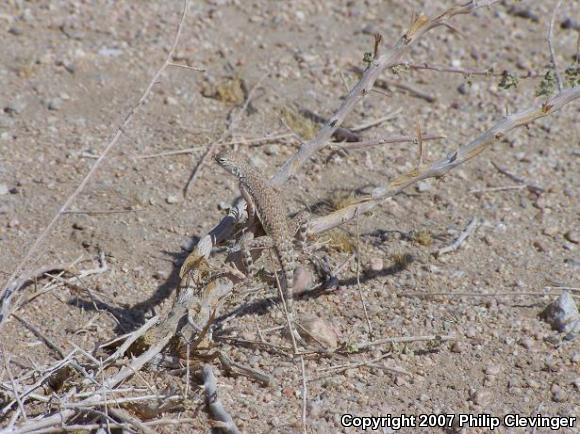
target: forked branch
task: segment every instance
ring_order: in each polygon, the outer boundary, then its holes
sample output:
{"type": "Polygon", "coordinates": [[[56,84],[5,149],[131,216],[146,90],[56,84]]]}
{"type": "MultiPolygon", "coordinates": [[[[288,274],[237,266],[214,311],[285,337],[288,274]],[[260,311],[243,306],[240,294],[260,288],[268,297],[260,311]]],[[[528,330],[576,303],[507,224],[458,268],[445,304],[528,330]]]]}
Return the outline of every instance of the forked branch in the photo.
{"type": "Polygon", "coordinates": [[[309,232],[314,234],[326,231],[353,219],[357,216],[369,211],[382,201],[397,194],[409,186],[421,180],[441,177],[456,167],[476,157],[495,142],[504,138],[507,133],[512,130],[554,113],[567,104],[580,97],[580,86],[567,89],[542,104],[537,104],[531,107],[506,117],[472,141],[460,147],[443,158],[428,165],[414,169],[394,179],[385,186],[375,188],[370,195],[360,200],[359,202],[338,210],[326,216],[313,219],[309,224],[309,232]]]}

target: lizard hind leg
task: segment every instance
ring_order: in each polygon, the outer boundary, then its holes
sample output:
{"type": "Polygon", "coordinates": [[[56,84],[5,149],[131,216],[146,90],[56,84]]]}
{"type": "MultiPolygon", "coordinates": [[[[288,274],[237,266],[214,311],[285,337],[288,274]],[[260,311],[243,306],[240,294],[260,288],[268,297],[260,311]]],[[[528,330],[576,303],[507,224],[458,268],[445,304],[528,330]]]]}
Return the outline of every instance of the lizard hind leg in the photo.
{"type": "Polygon", "coordinates": [[[255,275],[257,270],[256,264],[254,260],[254,255],[252,252],[258,250],[268,249],[273,247],[273,241],[269,236],[264,236],[257,238],[253,238],[253,234],[250,232],[245,232],[240,239],[240,248],[242,255],[242,261],[248,277],[255,275]]]}

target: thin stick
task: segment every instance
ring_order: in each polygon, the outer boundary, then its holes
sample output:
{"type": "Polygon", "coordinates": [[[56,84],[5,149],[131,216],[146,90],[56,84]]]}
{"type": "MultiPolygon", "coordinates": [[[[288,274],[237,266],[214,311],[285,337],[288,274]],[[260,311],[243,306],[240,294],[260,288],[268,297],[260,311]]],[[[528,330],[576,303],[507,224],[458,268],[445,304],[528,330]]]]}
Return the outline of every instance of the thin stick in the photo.
{"type": "Polygon", "coordinates": [[[333,228],[353,219],[359,214],[363,214],[369,211],[386,199],[394,196],[420,180],[441,177],[456,167],[478,156],[493,143],[504,138],[507,132],[554,113],[580,96],[580,85],[565,90],[544,102],[539,102],[532,106],[504,118],[470,142],[461,146],[455,152],[450,152],[447,156],[428,165],[421,170],[414,169],[394,179],[385,186],[375,188],[370,194],[356,203],[340,209],[326,216],[314,218],[308,223],[309,233],[317,234],[333,228]]]}
{"type": "Polygon", "coordinates": [[[357,350],[363,350],[375,346],[387,344],[400,343],[405,343],[425,341],[445,341],[454,340],[457,338],[452,335],[425,335],[423,336],[397,337],[380,339],[375,341],[359,344],[356,345],[357,350]]]}
{"type": "Polygon", "coordinates": [[[403,110],[399,108],[392,112],[384,116],[374,120],[369,121],[355,127],[352,127],[349,129],[353,132],[358,132],[366,130],[379,125],[389,120],[395,119],[399,114],[403,110]]]}
{"type": "Polygon", "coordinates": [[[485,293],[463,292],[436,292],[432,293],[410,292],[405,292],[401,293],[396,293],[397,296],[402,297],[413,297],[426,298],[439,296],[456,297],[505,297],[528,296],[537,296],[541,297],[546,296],[550,296],[550,294],[546,292],[507,292],[485,293]]]}
{"type": "MultiPolygon", "coordinates": [[[[10,285],[24,268],[26,264],[32,257],[35,252],[53,228],[61,216],[70,206],[87,184],[89,180],[119,140],[127,126],[129,125],[139,107],[144,104],[154,85],[158,82],[161,75],[164,72],[171,60],[177,47],[182,30],[184,20],[186,16],[189,4],[189,0],[185,0],[181,16],[174,39],[173,43],[166,57],[165,61],[153,77],[139,100],[129,111],[121,124],[117,129],[112,139],[107,145],[99,157],[78,186],[53,217],[49,223],[28,249],[26,254],[20,261],[6,283],[5,287],[0,295],[0,300],[2,300],[2,311],[6,310],[14,291],[10,291],[10,285]],[[11,292],[9,296],[5,297],[7,292],[11,292]]],[[[0,317],[0,326],[7,317],[4,315],[0,317]]]]}
{"type": "Polygon", "coordinates": [[[308,430],[307,429],[307,382],[305,369],[304,356],[301,355],[300,357],[301,365],[302,379],[303,399],[302,412],[303,434],[307,434],[308,430]]]}
{"type": "Polygon", "coordinates": [[[558,9],[561,5],[563,0],[558,0],[552,12],[547,35],[547,39],[550,56],[551,63],[554,70],[557,82],[559,92],[562,92],[563,88],[563,83],[558,66],[556,58],[555,51],[553,47],[553,29],[558,9]]]}
{"type": "Polygon", "coordinates": [[[214,426],[223,430],[227,433],[235,434],[239,434],[241,433],[237,427],[233,419],[227,411],[226,411],[217,394],[217,384],[210,364],[205,364],[202,370],[204,393],[205,391],[206,400],[209,410],[216,422],[214,422],[214,426]]]}
{"type": "MultiPolygon", "coordinates": [[[[35,430],[33,434],[45,434],[60,433],[64,431],[68,432],[87,431],[96,431],[102,428],[102,424],[92,423],[94,424],[89,424],[63,425],[58,427],[35,430]]],[[[169,425],[186,424],[191,424],[197,422],[197,419],[191,418],[184,418],[180,419],[160,419],[142,423],[147,426],[169,425]]],[[[129,423],[109,423],[109,428],[116,429],[126,430],[131,427],[129,423]]],[[[31,432],[27,430],[28,431],[15,431],[15,434],[18,433],[31,432]]]]}
{"type": "Polygon", "coordinates": [[[525,185],[511,185],[513,186],[508,186],[496,187],[480,189],[471,189],[469,192],[473,194],[485,193],[494,192],[505,191],[526,189],[529,186],[525,185]]]}
{"type": "Polygon", "coordinates": [[[318,372],[335,371],[342,371],[357,368],[362,366],[366,366],[370,363],[375,363],[384,359],[390,355],[389,352],[369,361],[368,360],[359,362],[332,366],[328,367],[324,367],[317,369],[318,372]]]}
{"type": "MultiPolygon", "coordinates": [[[[272,142],[284,139],[288,139],[294,137],[294,134],[290,133],[285,133],[276,135],[254,138],[243,138],[223,143],[224,146],[229,145],[254,145],[266,142],[272,142]]],[[[207,146],[208,145],[201,145],[199,146],[162,152],[154,154],[141,155],[136,157],[138,159],[145,159],[169,156],[188,154],[207,146]]]]}
{"type": "Polygon", "coordinates": [[[356,257],[356,270],[357,288],[362,306],[366,322],[369,335],[371,338],[373,335],[373,330],[372,326],[366,305],[366,301],[363,292],[360,282],[360,256],[361,252],[360,247],[360,235],[359,218],[357,215],[356,221],[356,248],[357,252],[356,257]]]}
{"type": "MultiPolygon", "coordinates": [[[[139,339],[142,336],[149,330],[159,322],[159,316],[155,316],[150,319],[141,327],[130,334],[128,336],[123,343],[117,350],[106,359],[102,363],[104,368],[108,367],[111,363],[123,356],[133,343],[139,339]]],[[[100,373],[99,371],[97,375],[100,373]]]]}
{"type": "Polygon", "coordinates": [[[170,62],[169,64],[168,62],[168,66],[180,68],[182,68],[199,72],[205,72],[206,70],[205,68],[199,67],[194,67],[187,65],[170,62]]]}
{"type": "Polygon", "coordinates": [[[475,232],[480,223],[479,219],[474,216],[466,228],[452,244],[437,251],[435,256],[440,256],[444,254],[452,252],[458,249],[469,236],[475,232]]]}
{"type": "Polygon", "coordinates": [[[502,174],[506,176],[516,182],[523,184],[531,191],[538,194],[545,192],[545,189],[537,185],[527,181],[526,180],[511,173],[506,169],[500,166],[492,161],[492,165],[502,174]]]}
{"type": "MultiPolygon", "coordinates": [[[[381,88],[389,91],[391,87],[395,87],[407,92],[412,96],[422,99],[430,103],[437,102],[437,97],[427,93],[409,84],[402,83],[394,80],[383,79],[379,79],[376,81],[376,85],[381,88]]],[[[374,89],[375,92],[382,93],[381,91],[374,89]]],[[[384,94],[388,96],[388,94],[384,94]]]]}
{"type": "MultiPolygon", "coordinates": [[[[10,360],[9,356],[4,357],[4,362],[5,368],[7,373],[12,387],[12,391],[21,413],[25,420],[28,420],[20,394],[10,368],[10,360]]],[[[5,348],[2,348],[2,353],[6,355],[6,351],[5,348]]]]}
{"type": "Polygon", "coordinates": [[[372,63],[365,71],[359,82],[354,86],[339,108],[313,139],[303,144],[298,152],[286,161],[270,182],[275,185],[279,185],[295,174],[300,167],[316,152],[328,144],[333,133],[360,100],[367,95],[380,75],[386,68],[398,64],[401,57],[425,34],[431,30],[441,26],[456,15],[470,13],[479,8],[493,5],[497,0],[485,0],[481,1],[471,1],[463,5],[449,9],[437,16],[430,18],[423,15],[416,17],[408,31],[398,40],[392,49],[387,50],[376,59],[372,63]]]}
{"type": "MultiPolygon", "coordinates": [[[[417,142],[417,137],[413,136],[390,136],[382,138],[367,140],[368,141],[355,142],[347,143],[345,142],[333,144],[333,146],[337,146],[343,149],[354,150],[359,149],[363,149],[380,145],[385,144],[413,142],[417,142]]],[[[426,134],[421,137],[423,141],[444,139],[447,137],[443,135],[426,134]]]]}

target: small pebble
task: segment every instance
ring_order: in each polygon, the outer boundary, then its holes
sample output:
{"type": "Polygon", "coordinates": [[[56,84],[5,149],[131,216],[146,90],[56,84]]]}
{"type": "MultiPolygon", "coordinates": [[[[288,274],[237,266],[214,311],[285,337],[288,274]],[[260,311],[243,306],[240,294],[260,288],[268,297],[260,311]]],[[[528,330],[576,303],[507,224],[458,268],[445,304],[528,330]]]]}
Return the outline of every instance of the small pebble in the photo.
{"type": "Polygon", "coordinates": [[[369,269],[372,271],[377,272],[382,270],[384,266],[384,263],[383,258],[379,257],[374,257],[370,259],[369,264],[369,269]]]}
{"type": "Polygon", "coordinates": [[[472,397],[472,401],[476,404],[480,406],[484,406],[488,404],[490,401],[491,395],[488,391],[482,390],[478,390],[478,391],[474,393],[472,397]]]}
{"type": "Polygon", "coordinates": [[[560,229],[556,226],[551,226],[544,228],[543,232],[545,235],[553,237],[554,236],[558,234],[559,230],[560,229]]]}
{"type": "Polygon", "coordinates": [[[170,195],[166,197],[166,202],[169,204],[177,204],[179,202],[179,198],[177,196],[173,195],[170,195]]]}
{"type": "Polygon", "coordinates": [[[152,277],[157,280],[163,280],[167,277],[165,272],[163,271],[158,270],[153,273],[152,277]]]}
{"type": "Polygon", "coordinates": [[[164,104],[172,106],[174,106],[178,105],[178,103],[177,99],[171,96],[166,96],[164,99],[164,104]]]}
{"type": "Polygon", "coordinates": [[[568,230],[564,235],[565,238],[572,243],[576,244],[580,244],[580,231],[576,230],[568,230]]]}
{"type": "Polygon", "coordinates": [[[491,364],[487,366],[484,371],[486,375],[497,376],[499,373],[500,375],[501,370],[500,366],[496,364],[491,364]]]}
{"type": "Polygon", "coordinates": [[[556,300],[546,307],[546,309],[541,313],[541,317],[555,329],[561,332],[567,333],[576,332],[580,329],[580,314],[573,298],[568,291],[564,291],[556,300]]]}
{"type": "Polygon", "coordinates": [[[300,332],[307,341],[312,344],[318,346],[322,346],[324,350],[332,351],[338,347],[338,335],[333,325],[320,318],[314,317],[300,321],[300,332]]]}
{"type": "Polygon", "coordinates": [[[524,338],[519,341],[520,345],[528,350],[532,349],[533,345],[533,341],[531,338],[527,337],[524,338]]]}
{"type": "Polygon", "coordinates": [[[10,191],[9,187],[5,184],[0,184],[0,195],[4,195],[9,193],[10,191]]]}
{"type": "Polygon", "coordinates": [[[464,343],[466,342],[458,341],[454,341],[456,342],[453,342],[450,348],[450,351],[454,353],[461,353],[467,350],[467,345],[464,343]]]}
{"type": "Polygon", "coordinates": [[[61,109],[63,105],[63,100],[60,98],[56,97],[49,100],[46,102],[48,110],[57,111],[61,109]]]}
{"type": "Polygon", "coordinates": [[[469,338],[473,338],[478,335],[477,329],[475,327],[471,326],[470,326],[466,329],[465,334],[465,336],[469,338]]]}
{"type": "Polygon", "coordinates": [[[425,181],[421,181],[417,183],[416,190],[419,192],[426,192],[431,190],[431,185],[429,182],[425,181]]]}
{"type": "Polygon", "coordinates": [[[11,34],[15,36],[19,36],[23,34],[23,31],[18,27],[12,27],[7,31],[11,34]]]}
{"type": "Polygon", "coordinates": [[[4,112],[11,115],[20,114],[23,112],[26,107],[26,104],[21,100],[15,100],[10,103],[6,106],[4,108],[4,112]]]}

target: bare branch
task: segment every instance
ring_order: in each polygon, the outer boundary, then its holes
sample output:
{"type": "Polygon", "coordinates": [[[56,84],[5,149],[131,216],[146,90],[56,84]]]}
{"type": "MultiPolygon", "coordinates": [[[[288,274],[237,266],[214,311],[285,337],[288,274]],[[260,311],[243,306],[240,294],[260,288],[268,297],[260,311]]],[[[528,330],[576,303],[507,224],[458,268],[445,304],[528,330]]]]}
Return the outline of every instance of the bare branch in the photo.
{"type": "Polygon", "coordinates": [[[479,219],[475,216],[470,222],[466,228],[452,244],[441,249],[436,252],[436,255],[439,256],[457,250],[469,236],[475,232],[480,223],[479,219]]]}
{"type": "Polygon", "coordinates": [[[223,430],[227,433],[236,434],[240,434],[240,432],[232,418],[226,410],[217,395],[217,386],[214,374],[210,365],[204,365],[202,370],[204,390],[207,404],[211,413],[217,422],[215,422],[215,426],[223,430]]]}
{"type": "Polygon", "coordinates": [[[552,13],[548,30],[547,39],[550,54],[550,58],[555,74],[557,82],[559,92],[562,92],[563,88],[563,82],[559,70],[556,58],[555,51],[553,47],[553,29],[558,9],[559,9],[561,5],[563,0],[558,0],[558,1],[552,13]]]}
{"type": "Polygon", "coordinates": [[[506,117],[472,141],[460,147],[454,152],[449,153],[446,157],[434,162],[426,167],[415,169],[398,177],[385,186],[375,188],[370,195],[347,207],[343,208],[323,217],[316,218],[309,222],[309,231],[314,234],[326,231],[353,219],[357,216],[370,210],[382,201],[397,194],[409,186],[421,180],[431,178],[439,178],[458,166],[476,157],[492,144],[501,139],[511,130],[528,124],[536,120],[554,113],[567,104],[580,97],[580,86],[565,90],[541,104],[537,104],[506,117]]]}
{"type": "MultiPolygon", "coordinates": [[[[336,112],[322,128],[313,139],[303,144],[297,153],[287,160],[270,181],[274,185],[281,185],[294,175],[311,156],[329,143],[333,133],[342,123],[355,106],[372,88],[381,73],[387,68],[399,64],[401,58],[409,49],[416,42],[431,29],[444,25],[451,18],[460,14],[467,14],[482,7],[490,6],[500,0],[474,0],[462,5],[453,7],[434,17],[430,18],[424,15],[413,17],[410,28],[397,42],[393,48],[379,55],[378,59],[374,59],[364,73],[360,80],[352,89],[336,112]]],[[[191,255],[198,257],[209,257],[212,247],[230,236],[234,226],[245,214],[245,201],[239,200],[233,206],[226,217],[224,218],[202,238],[191,255]]]]}

